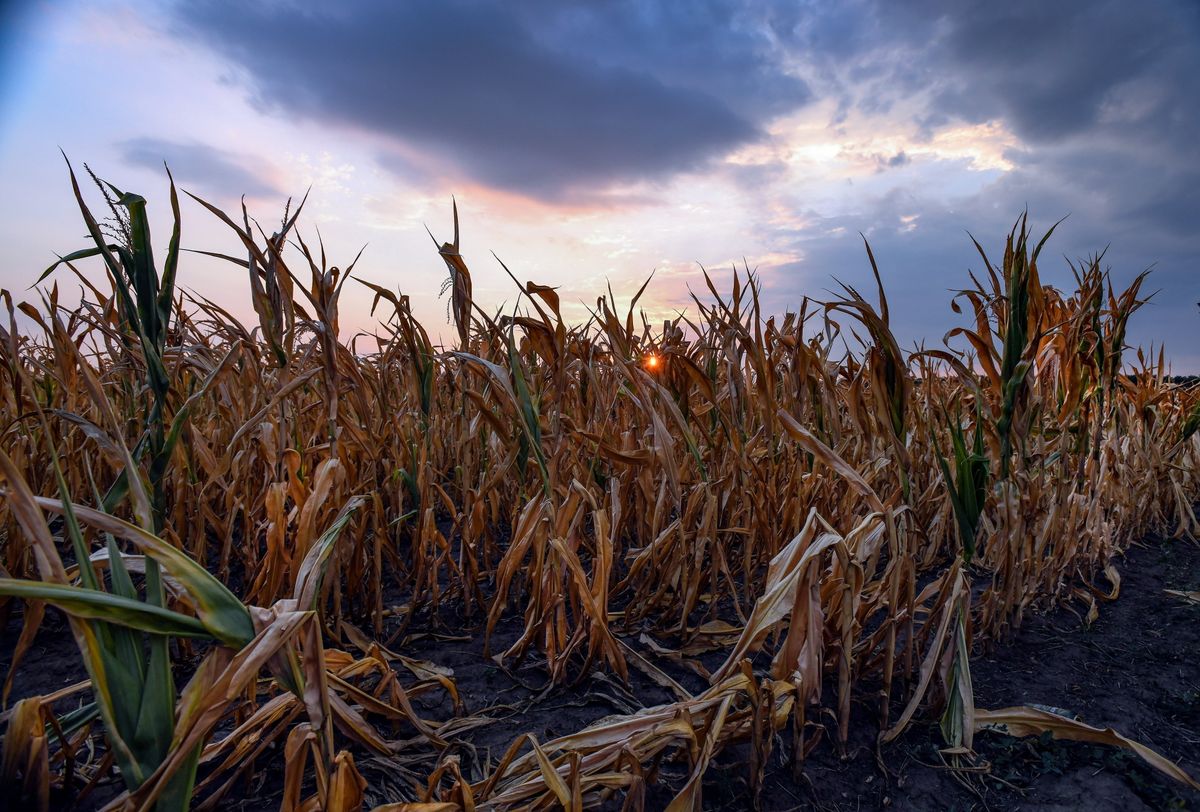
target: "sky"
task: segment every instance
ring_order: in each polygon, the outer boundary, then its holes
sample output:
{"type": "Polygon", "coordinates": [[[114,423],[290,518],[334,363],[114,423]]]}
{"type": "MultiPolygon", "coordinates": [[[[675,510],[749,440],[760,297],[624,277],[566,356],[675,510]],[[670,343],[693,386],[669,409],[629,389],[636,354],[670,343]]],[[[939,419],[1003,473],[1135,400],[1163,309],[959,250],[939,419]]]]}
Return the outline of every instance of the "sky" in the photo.
{"type": "MultiPolygon", "coordinates": [[[[998,259],[1008,230],[1026,208],[1038,233],[1065,216],[1043,256],[1042,281],[1068,288],[1071,261],[1102,251],[1118,286],[1153,266],[1147,289],[1158,293],[1130,324],[1131,344],[1166,348],[1177,374],[1200,370],[1200,4],[1178,0],[1051,2],[844,0],[840,2],[624,2],[501,2],[349,0],[335,4],[209,0],[190,2],[0,2],[0,285],[31,299],[28,287],[55,257],[86,244],[62,157],[148,199],[161,253],[170,226],[164,161],[181,187],[225,209],[245,203],[266,228],[279,221],[285,200],[311,189],[302,224],[306,240],[320,232],[333,264],[344,266],[366,245],[355,275],[407,293],[430,332],[452,340],[440,287],[446,271],[427,235],[450,240],[452,197],[460,208],[463,253],[473,274],[475,298],[487,311],[516,303],[516,291],[492,252],[521,279],[559,287],[567,316],[582,320],[609,283],[622,303],[654,272],[643,306],[655,321],[673,315],[705,291],[701,267],[727,288],[734,265],[757,269],[769,313],[797,310],[804,296],[829,299],[839,280],[873,290],[860,232],[870,240],[889,294],[894,329],[904,346],[940,346],[946,331],[964,322],[948,303],[981,264],[969,234],[998,259]]],[[[187,255],[178,281],[254,324],[244,270],[197,255],[187,255]]],[[[235,236],[188,198],[183,205],[183,246],[241,254],[235,236]]],[[[350,282],[342,303],[342,335],[372,328],[370,291],[350,282]]]]}

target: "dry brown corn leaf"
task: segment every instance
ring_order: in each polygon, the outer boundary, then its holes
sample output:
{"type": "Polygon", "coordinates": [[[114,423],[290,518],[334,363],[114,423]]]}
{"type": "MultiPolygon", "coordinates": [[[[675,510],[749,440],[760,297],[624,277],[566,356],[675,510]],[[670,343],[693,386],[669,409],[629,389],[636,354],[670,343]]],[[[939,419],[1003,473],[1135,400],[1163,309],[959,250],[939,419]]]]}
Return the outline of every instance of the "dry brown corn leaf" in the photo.
{"type": "Polygon", "coordinates": [[[1135,753],[1148,764],[1177,781],[1195,790],[1200,790],[1200,784],[1175,763],[1149,747],[1127,738],[1111,728],[1096,728],[1077,720],[1047,711],[1027,706],[1017,706],[994,710],[975,709],[975,728],[977,732],[985,730],[999,732],[1018,737],[1038,735],[1048,731],[1054,738],[1095,743],[1120,747],[1135,753]]]}

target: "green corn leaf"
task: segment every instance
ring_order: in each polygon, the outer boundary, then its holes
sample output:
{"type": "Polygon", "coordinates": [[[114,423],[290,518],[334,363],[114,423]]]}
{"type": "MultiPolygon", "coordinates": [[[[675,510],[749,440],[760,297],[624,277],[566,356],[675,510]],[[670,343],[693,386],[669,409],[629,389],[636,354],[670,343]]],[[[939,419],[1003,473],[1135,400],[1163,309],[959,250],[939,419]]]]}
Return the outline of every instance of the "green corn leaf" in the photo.
{"type": "Polygon", "coordinates": [[[539,409],[530,392],[525,377],[523,367],[513,336],[511,326],[507,338],[510,366],[514,389],[527,436],[541,475],[544,493],[549,496],[551,492],[547,462],[542,444],[539,409]]]}
{"type": "MultiPolygon", "coordinates": [[[[63,735],[69,738],[72,734],[100,716],[99,708],[96,702],[90,702],[57,717],[58,729],[62,731],[63,735]]],[[[47,734],[57,736],[58,731],[52,726],[47,726],[47,734]]]]}
{"type": "Polygon", "coordinates": [[[975,553],[975,542],[986,495],[986,485],[989,463],[983,452],[983,440],[981,418],[976,419],[972,448],[968,449],[960,423],[947,417],[954,459],[954,477],[935,435],[933,439],[936,460],[943,476],[956,520],[965,563],[970,563],[975,553]]]}
{"type": "Polygon", "coordinates": [[[174,295],[175,280],[178,266],[181,222],[178,194],[169,168],[166,169],[170,184],[170,198],[173,217],[173,227],[166,258],[164,264],[157,304],[158,320],[164,327],[169,324],[174,295]]]}
{"type": "MultiPolygon", "coordinates": [[[[87,258],[103,254],[103,249],[96,247],[77,250],[64,256],[60,256],[58,260],[43,271],[34,284],[35,286],[43,281],[56,269],[61,265],[70,263],[87,258]]],[[[110,251],[116,250],[116,245],[109,245],[105,247],[110,251]]]]}
{"type": "MultiPolygon", "coordinates": [[[[130,670],[136,669],[138,682],[145,679],[145,659],[141,641],[133,632],[126,628],[113,627],[110,631],[112,639],[111,650],[116,660],[130,670]]],[[[137,602],[138,596],[125,564],[123,556],[111,537],[108,543],[109,563],[113,595],[137,602]]]]}
{"type": "Polygon", "coordinates": [[[149,655],[132,742],[147,774],[152,773],[167,756],[174,731],[175,688],[170,666],[168,639],[162,636],[155,636],[148,641],[149,655]]]}
{"type": "Polygon", "coordinates": [[[111,623],[153,634],[200,638],[211,637],[209,631],[198,620],[179,613],[108,593],[83,588],[18,579],[0,578],[0,596],[46,601],[77,618],[111,623]]]}
{"type": "Polygon", "coordinates": [[[151,463],[150,474],[151,481],[157,481],[164,475],[171,456],[185,427],[192,408],[208,391],[221,374],[229,365],[241,347],[240,343],[235,343],[206,378],[199,388],[191,394],[175,414],[160,451],[151,463]]]}
{"type": "MultiPolygon", "coordinates": [[[[253,625],[248,610],[223,584],[187,555],[151,533],[111,515],[83,506],[73,505],[73,509],[79,520],[91,526],[132,542],[150,558],[157,562],[184,587],[195,603],[200,621],[212,635],[231,647],[240,649],[254,637],[253,625]]],[[[44,509],[60,514],[68,510],[62,501],[35,496],[35,501],[44,509]]],[[[147,577],[152,569],[147,561],[147,577]]]]}
{"type": "Polygon", "coordinates": [[[938,464],[941,469],[956,520],[961,542],[963,546],[964,559],[969,562],[970,558],[968,550],[973,548],[973,537],[968,541],[968,534],[970,530],[970,525],[967,516],[967,509],[956,486],[945,458],[940,449],[935,447],[935,452],[938,464]]]}

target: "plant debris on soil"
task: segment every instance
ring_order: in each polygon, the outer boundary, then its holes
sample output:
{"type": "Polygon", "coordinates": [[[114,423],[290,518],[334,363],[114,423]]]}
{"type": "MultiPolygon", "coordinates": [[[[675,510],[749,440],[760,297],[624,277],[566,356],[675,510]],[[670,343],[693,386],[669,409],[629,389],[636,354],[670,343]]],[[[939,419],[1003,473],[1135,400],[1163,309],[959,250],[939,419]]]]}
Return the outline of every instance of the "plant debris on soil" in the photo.
{"type": "MultiPolygon", "coordinates": [[[[1098,619],[1088,627],[1077,613],[1062,609],[1027,618],[1012,639],[974,657],[971,666],[977,706],[991,708],[1032,703],[1070,711],[1092,726],[1112,726],[1173,759],[1194,776],[1200,768],[1200,608],[1165,593],[1167,589],[1190,591],[1200,586],[1200,545],[1151,539],[1130,549],[1120,562],[1121,588],[1119,599],[1102,605],[1098,619]]],[[[870,737],[863,737],[854,756],[844,762],[823,749],[807,760],[799,783],[785,770],[772,771],[762,792],[763,810],[813,809],[842,812],[854,810],[1039,810],[1107,812],[1130,810],[1200,809],[1200,794],[1166,779],[1123,750],[1095,745],[983,733],[974,742],[982,764],[980,772],[951,772],[938,753],[943,745],[935,723],[915,727],[881,754],[888,775],[881,774],[870,737]]],[[[733,793],[713,809],[743,809],[745,794],[733,793]]],[[[713,787],[743,787],[733,767],[713,787]]]]}
{"type": "MultiPolygon", "coordinates": [[[[1120,598],[1102,605],[1098,619],[1088,627],[1078,613],[1065,609],[1029,616],[1009,640],[973,657],[972,668],[977,703],[986,708],[1032,703],[1070,711],[1094,726],[1114,726],[1176,761],[1192,775],[1200,771],[1200,607],[1167,592],[1200,590],[1200,544],[1151,539],[1131,548],[1120,562],[1120,598]]],[[[976,741],[979,765],[954,772],[939,751],[944,746],[935,723],[926,719],[877,754],[871,735],[856,736],[843,759],[830,748],[817,748],[795,775],[788,747],[778,747],[758,797],[762,812],[797,810],[844,812],[892,809],[1013,812],[1021,810],[1112,812],[1200,809],[1200,794],[1171,782],[1123,750],[1079,743],[983,733],[976,741]]],[[[669,693],[635,673],[631,689],[597,673],[580,685],[556,688],[544,682],[544,669],[533,661],[511,671],[483,656],[479,638],[429,632],[412,634],[406,653],[451,669],[466,711],[492,720],[465,736],[471,757],[493,761],[518,734],[533,731],[542,741],[580,729],[602,718],[669,701],[669,693]]],[[[64,619],[55,611],[39,633],[26,665],[14,673],[12,699],[53,692],[85,677],[64,619]]],[[[747,810],[752,799],[743,748],[732,747],[718,758],[704,780],[704,809],[747,810]]],[[[280,800],[280,777],[269,770],[246,787],[248,795],[225,806],[245,810],[275,808],[280,800]]],[[[681,768],[667,769],[648,797],[649,808],[667,805],[682,777],[681,768]]],[[[0,641],[0,673],[7,674],[12,648],[21,629],[20,616],[11,616],[0,641]]],[[[384,787],[397,765],[368,757],[359,765],[373,786],[384,787]]],[[[699,683],[695,676],[661,662],[683,682],[699,683]]],[[[436,714],[438,704],[422,705],[436,714]]]]}

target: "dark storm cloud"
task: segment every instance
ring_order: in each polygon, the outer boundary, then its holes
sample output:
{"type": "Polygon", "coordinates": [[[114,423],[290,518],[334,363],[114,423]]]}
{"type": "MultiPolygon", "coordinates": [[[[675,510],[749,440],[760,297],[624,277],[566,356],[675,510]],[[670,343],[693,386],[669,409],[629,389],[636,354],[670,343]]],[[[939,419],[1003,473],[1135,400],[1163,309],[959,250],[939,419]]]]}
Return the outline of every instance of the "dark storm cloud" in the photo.
{"type": "Polygon", "coordinates": [[[415,143],[477,181],[547,199],[574,196],[615,182],[660,177],[692,168],[760,135],[760,122],[769,114],[804,104],[811,97],[804,83],[783,73],[769,56],[770,42],[753,24],[739,34],[734,5],[656,7],[574,4],[496,4],[465,2],[352,2],[318,12],[281,3],[244,5],[224,0],[178,6],[175,21],[183,33],[197,37],[238,65],[256,104],[267,109],[415,143]]]}
{"type": "Polygon", "coordinates": [[[1139,150],[1162,149],[1164,161],[1200,159],[1200,106],[1193,100],[1200,96],[1200,5],[1177,0],[1059,2],[972,0],[916,0],[908,3],[852,1],[815,8],[774,29],[782,48],[804,55],[811,75],[820,81],[819,91],[839,98],[843,115],[850,110],[884,114],[901,101],[921,100],[914,117],[928,136],[953,122],[1003,121],[1028,146],[1052,145],[1071,140],[1121,142],[1139,150]]]}
{"type": "Polygon", "coordinates": [[[808,212],[808,221],[820,224],[794,244],[806,259],[775,279],[775,302],[791,302],[803,292],[801,282],[833,273],[866,285],[870,278],[855,231],[867,232],[900,301],[893,311],[912,316],[899,331],[935,340],[942,326],[929,322],[927,299],[938,290],[963,285],[966,268],[980,265],[963,231],[970,229],[996,251],[1012,221],[1026,206],[1041,226],[1070,213],[1051,245],[1046,264],[1070,282],[1064,256],[1075,259],[1111,246],[1106,256],[1118,283],[1154,264],[1151,286],[1165,291],[1133,325],[1134,339],[1145,342],[1174,334],[1195,335],[1200,253],[1200,59],[1200,5],[1169,0],[1142,2],[1018,2],[924,0],[908,3],[861,0],[810,9],[776,28],[776,37],[791,53],[805,53],[812,87],[840,102],[832,125],[842,127],[852,113],[875,115],[900,110],[911,116],[918,135],[929,139],[942,129],[964,123],[1001,122],[1021,140],[1007,156],[1013,167],[979,192],[949,200],[917,175],[900,176],[892,193],[858,201],[852,215],[832,219],[808,212]],[[916,222],[902,227],[899,217],[917,214],[916,222]]]}
{"type": "Polygon", "coordinates": [[[279,190],[246,164],[246,159],[236,154],[199,143],[186,143],[146,137],[122,141],[117,146],[123,160],[128,164],[159,171],[165,162],[178,182],[212,193],[257,196],[279,195],[279,190]]]}
{"type": "MultiPolygon", "coordinates": [[[[852,110],[885,116],[899,104],[921,99],[912,116],[926,136],[956,122],[1003,121],[1032,148],[1076,140],[1085,152],[1096,146],[1158,149],[1162,163],[1197,163],[1200,110],[1200,10],[1172,0],[1085,2],[915,0],[908,3],[856,0],[835,3],[665,2],[450,2],[358,0],[318,11],[285,2],[207,1],[176,6],[175,23],[184,35],[199,39],[233,61],[256,103],[266,109],[366,131],[416,145],[445,169],[491,185],[551,200],[579,196],[617,182],[670,176],[759,137],[766,122],[824,95],[840,100],[835,126],[852,110]]],[[[1157,209],[1152,200],[1135,200],[1128,209],[1148,217],[1157,209]]]]}
{"type": "Polygon", "coordinates": [[[748,121],[761,121],[793,110],[813,99],[807,83],[783,69],[785,53],[772,36],[772,28],[781,21],[772,3],[748,3],[735,0],[666,0],[650,3],[639,0],[613,0],[603,3],[530,0],[509,5],[537,38],[581,59],[613,67],[621,67],[654,77],[670,87],[698,90],[713,96],[748,121]]]}
{"type": "Polygon", "coordinates": [[[815,76],[822,76],[863,110],[887,109],[896,99],[921,92],[932,93],[933,101],[926,113],[935,125],[954,117],[969,121],[1004,119],[1026,142],[1052,141],[1100,126],[1158,124],[1163,135],[1181,134],[1196,117],[1195,105],[1185,105],[1190,93],[1200,88],[1197,72],[1200,35],[1200,6],[1178,0],[1149,0],[1135,4],[1121,0],[1047,2],[1026,0],[999,3],[992,0],[915,0],[905,3],[853,1],[814,7],[774,29],[783,46],[807,55],[815,76]]]}
{"type": "Polygon", "coordinates": [[[950,90],[937,107],[979,119],[990,116],[992,105],[999,107],[1020,137],[1031,142],[1053,141],[1100,127],[1126,130],[1131,126],[1159,125],[1162,137],[1172,135],[1172,119],[1182,112],[1189,90],[1200,89],[1181,67],[1188,63],[1195,68],[1200,21],[1194,8],[1167,2],[1080,2],[975,3],[953,7],[944,39],[944,56],[967,80],[948,84],[950,90]],[[1125,99],[1126,109],[1122,110],[1122,92],[1140,95],[1140,99],[1125,99]]]}
{"type": "MultiPolygon", "coordinates": [[[[983,189],[952,200],[929,179],[970,172],[911,149],[876,156],[880,176],[895,179],[892,191],[856,201],[850,215],[805,212],[796,234],[768,223],[743,239],[798,250],[806,259],[769,282],[779,309],[798,302],[805,281],[836,273],[869,286],[856,231],[873,237],[881,262],[892,267],[898,313],[909,298],[916,314],[927,314],[929,296],[963,284],[965,269],[979,265],[965,230],[994,245],[1026,206],[1040,225],[1071,213],[1052,249],[1073,258],[1113,245],[1108,257],[1119,280],[1157,262],[1153,285],[1168,290],[1150,337],[1195,329],[1196,273],[1200,257],[1200,5],[1182,0],[1007,0],[840,0],[836,2],[551,2],[354,2],[318,13],[279,0],[244,7],[230,0],[178,5],[174,17],[178,31],[225,56],[257,105],[273,111],[372,134],[388,145],[403,144],[422,166],[383,160],[385,168],[400,176],[461,177],[548,200],[597,198],[619,182],[663,178],[705,165],[742,144],[764,138],[769,123],[816,100],[832,100],[831,134],[859,137],[866,126],[920,142],[958,125],[999,122],[1020,140],[1007,157],[1013,166],[983,189]]],[[[748,196],[775,189],[788,167],[776,164],[721,169],[748,196]]],[[[936,341],[946,326],[915,318],[902,332],[936,341]]]]}

